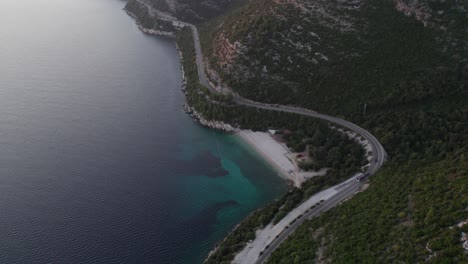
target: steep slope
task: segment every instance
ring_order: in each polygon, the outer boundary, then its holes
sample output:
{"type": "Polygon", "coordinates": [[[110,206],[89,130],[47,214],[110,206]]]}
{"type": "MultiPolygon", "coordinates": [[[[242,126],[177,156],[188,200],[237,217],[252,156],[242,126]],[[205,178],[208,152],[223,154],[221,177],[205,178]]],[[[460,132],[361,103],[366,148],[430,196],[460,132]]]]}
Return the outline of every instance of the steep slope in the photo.
{"type": "Polygon", "coordinates": [[[428,18],[415,11],[406,11],[411,15],[416,12],[421,17],[429,21],[420,22],[413,16],[404,16],[397,8],[405,11],[403,2],[361,0],[351,1],[259,0],[251,2],[226,19],[213,30],[217,33],[204,36],[210,39],[212,53],[207,53],[210,57],[209,64],[220,76],[223,82],[218,85],[226,85],[246,97],[261,101],[287,103],[305,106],[311,109],[332,113],[346,113],[362,111],[365,103],[369,110],[379,108],[412,103],[457,93],[467,81],[466,56],[468,46],[466,30],[467,21],[465,4],[461,3],[459,7],[442,6],[443,11],[437,11],[433,17],[428,18]]]}
{"type": "Polygon", "coordinates": [[[291,255],[296,263],[468,263],[468,255],[463,247],[463,234],[468,232],[468,224],[463,224],[468,218],[468,163],[466,159],[468,152],[468,104],[462,100],[452,100],[434,105],[426,109],[403,109],[388,113],[373,114],[365,124],[372,128],[376,136],[384,141],[391,159],[383,169],[371,179],[369,189],[330,212],[305,224],[272,255],[267,263],[291,263],[291,255]]]}
{"type": "MultiPolygon", "coordinates": [[[[347,263],[351,262],[380,263],[406,262],[462,263],[468,261],[461,240],[468,227],[462,223],[468,219],[468,201],[467,192],[468,166],[466,160],[468,153],[468,22],[466,1],[366,0],[313,1],[299,0],[254,0],[236,10],[210,21],[200,29],[206,64],[213,82],[257,101],[299,105],[322,112],[341,116],[358,124],[372,132],[384,146],[390,158],[386,167],[374,178],[366,191],[337,209],[306,224],[271,256],[270,263],[347,263]]],[[[237,123],[244,127],[263,129],[270,127],[295,127],[300,131],[307,122],[292,116],[278,116],[269,112],[229,107],[229,99],[210,94],[198,84],[192,56],[184,62],[188,75],[188,86],[196,88],[187,90],[188,102],[207,118],[237,123]]],[[[254,234],[255,227],[268,223],[280,209],[291,208],[304,197],[317,191],[319,187],[348,175],[351,168],[345,166],[336,170],[334,175],[314,179],[306,183],[305,190],[292,192],[264,209],[256,212],[233,232],[207,262],[214,263],[227,262],[254,234]]],[[[184,44],[191,43],[190,34],[179,38],[179,46],[184,50],[184,44]]],[[[167,12],[178,13],[169,7],[167,12]]],[[[158,25],[149,19],[153,28],[158,25]]]]}
{"type": "Polygon", "coordinates": [[[243,2],[245,0],[143,0],[139,1],[135,0],[129,0],[128,5],[135,7],[139,2],[143,2],[159,10],[160,11],[168,13],[174,16],[183,21],[192,22],[201,22],[211,18],[220,14],[225,10],[236,4],[243,2]]]}
{"type": "MultiPolygon", "coordinates": [[[[377,136],[389,153],[390,160],[387,166],[371,183],[371,187],[358,198],[346,203],[339,209],[308,223],[282,246],[270,259],[270,263],[360,263],[424,262],[439,263],[460,263],[468,262],[463,243],[467,226],[458,226],[468,219],[468,198],[466,190],[468,175],[466,159],[468,142],[468,22],[466,2],[412,1],[319,1],[283,0],[271,1],[257,0],[250,3],[205,31],[206,54],[209,58],[206,68],[211,68],[211,79],[219,86],[230,88],[244,96],[259,101],[299,105],[323,112],[341,115],[365,127],[377,136]]],[[[209,263],[231,258],[218,254],[211,258],[209,263]]]]}

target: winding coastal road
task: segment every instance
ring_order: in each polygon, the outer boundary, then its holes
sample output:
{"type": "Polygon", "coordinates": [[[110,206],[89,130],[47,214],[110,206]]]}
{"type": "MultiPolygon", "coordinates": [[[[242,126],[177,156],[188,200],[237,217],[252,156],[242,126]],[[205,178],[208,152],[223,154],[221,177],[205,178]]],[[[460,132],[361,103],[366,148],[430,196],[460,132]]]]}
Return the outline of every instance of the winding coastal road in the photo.
{"type": "MultiPolygon", "coordinates": [[[[357,125],[342,119],[322,114],[309,110],[295,107],[287,106],[266,104],[249,100],[239,96],[240,95],[234,95],[234,102],[240,105],[273,111],[277,111],[297,114],[321,119],[340,126],[355,132],[365,138],[369,143],[372,149],[373,158],[370,162],[370,165],[364,173],[363,179],[373,175],[383,164],[387,157],[385,150],[381,144],[371,133],[357,125]]],[[[335,206],[344,200],[350,197],[362,188],[362,178],[361,181],[354,181],[340,190],[339,192],[316,207],[315,207],[291,224],[285,229],[262,251],[255,262],[245,262],[245,264],[253,263],[258,264],[264,263],[272,253],[291,234],[307,219],[317,216],[335,206]]],[[[194,39],[194,45],[196,53],[196,58],[198,75],[201,83],[212,92],[218,92],[212,86],[208,80],[204,71],[203,58],[199,38],[199,34],[195,25],[183,22],[178,22],[182,25],[188,26],[191,28],[194,39]]]]}
{"type": "MultiPolygon", "coordinates": [[[[374,174],[383,164],[386,158],[386,153],[383,147],[380,143],[371,133],[355,124],[342,119],[322,114],[309,110],[290,106],[274,105],[257,102],[246,99],[238,95],[234,95],[234,102],[240,105],[268,110],[293,113],[325,120],[355,132],[365,138],[369,143],[373,151],[373,160],[365,173],[366,176],[374,174]]],[[[219,93],[213,87],[206,76],[203,63],[203,57],[199,37],[199,33],[195,25],[177,20],[171,20],[181,26],[187,26],[191,28],[194,40],[194,44],[196,55],[197,70],[200,81],[201,84],[214,93],[219,93]]],[[[168,16],[163,16],[166,21],[168,16]]]]}
{"type": "MultiPolygon", "coordinates": [[[[238,95],[234,95],[233,101],[239,105],[267,110],[293,113],[314,118],[318,118],[347,129],[353,131],[367,140],[372,149],[372,159],[367,169],[363,174],[363,179],[375,174],[385,161],[387,157],[387,155],[382,145],[371,133],[357,125],[342,119],[318,113],[317,112],[297,107],[267,104],[252,101],[244,98],[238,95]]],[[[360,190],[363,184],[362,181],[358,181],[350,179],[331,188],[335,189],[334,195],[323,201],[316,206],[305,211],[305,213],[285,227],[269,244],[265,246],[255,258],[242,261],[242,263],[249,264],[253,263],[258,264],[264,263],[274,250],[307,219],[317,216],[335,206],[360,190]]],[[[195,25],[180,21],[170,15],[160,12],[142,0],[138,0],[141,4],[146,6],[150,15],[166,21],[171,21],[175,26],[184,27],[189,27],[192,31],[194,42],[198,75],[201,84],[214,93],[218,92],[209,82],[204,69],[203,60],[198,31],[195,25]]]]}

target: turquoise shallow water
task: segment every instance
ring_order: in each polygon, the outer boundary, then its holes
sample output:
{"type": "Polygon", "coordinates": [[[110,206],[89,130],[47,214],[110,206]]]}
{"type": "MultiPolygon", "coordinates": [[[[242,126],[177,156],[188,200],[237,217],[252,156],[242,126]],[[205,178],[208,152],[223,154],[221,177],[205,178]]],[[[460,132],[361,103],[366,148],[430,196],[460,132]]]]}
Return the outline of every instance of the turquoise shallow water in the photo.
{"type": "Polygon", "coordinates": [[[200,263],[214,244],[225,236],[231,228],[252,211],[279,196],[287,190],[286,183],[255,153],[236,137],[215,132],[200,126],[182,111],[181,75],[177,52],[173,40],[143,35],[122,10],[125,2],[113,0],[28,0],[5,2],[0,10],[0,225],[0,263],[200,263]]]}
{"type": "MultiPolygon", "coordinates": [[[[180,183],[182,189],[186,188],[187,200],[192,202],[185,205],[182,210],[185,214],[189,214],[193,217],[207,209],[206,205],[226,205],[219,208],[216,214],[216,226],[210,230],[210,238],[206,239],[202,238],[200,248],[206,247],[211,248],[213,241],[220,241],[226,234],[226,230],[230,230],[249,213],[270,201],[286,191],[286,184],[270,166],[267,162],[260,157],[257,153],[237,136],[227,135],[202,128],[203,132],[211,134],[202,141],[195,132],[190,137],[194,138],[191,144],[182,145],[182,159],[193,159],[197,153],[210,153],[220,159],[221,167],[229,173],[221,177],[210,177],[200,174],[190,179],[180,183]]],[[[191,254],[196,255],[197,251],[191,249],[191,254]]]]}

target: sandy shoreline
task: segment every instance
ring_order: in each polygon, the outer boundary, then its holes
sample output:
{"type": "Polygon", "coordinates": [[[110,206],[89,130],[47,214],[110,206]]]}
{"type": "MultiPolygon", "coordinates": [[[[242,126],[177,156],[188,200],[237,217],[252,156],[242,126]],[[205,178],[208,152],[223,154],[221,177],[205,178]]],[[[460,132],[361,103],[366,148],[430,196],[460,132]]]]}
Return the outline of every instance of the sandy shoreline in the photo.
{"type": "Polygon", "coordinates": [[[310,171],[306,172],[301,170],[295,162],[295,153],[292,153],[285,144],[277,141],[272,137],[270,133],[264,132],[256,132],[248,130],[241,130],[235,134],[238,136],[258,153],[269,163],[274,167],[281,177],[290,182],[296,187],[299,187],[308,179],[315,176],[321,176],[326,174],[327,170],[326,168],[316,172],[310,171]]]}
{"type": "MultiPolygon", "coordinates": [[[[307,180],[316,176],[322,176],[326,174],[329,168],[323,168],[318,171],[304,171],[299,168],[296,159],[299,154],[307,155],[303,153],[292,153],[286,145],[285,143],[276,141],[269,132],[256,132],[249,130],[238,130],[235,135],[239,137],[250,146],[266,160],[279,174],[283,178],[292,183],[295,187],[299,187],[307,180]]],[[[371,147],[367,140],[353,132],[345,131],[341,129],[337,129],[339,132],[344,133],[351,139],[363,147],[366,153],[365,156],[368,161],[372,160],[373,156],[371,147]]],[[[363,169],[367,166],[366,164],[363,169]]]]}

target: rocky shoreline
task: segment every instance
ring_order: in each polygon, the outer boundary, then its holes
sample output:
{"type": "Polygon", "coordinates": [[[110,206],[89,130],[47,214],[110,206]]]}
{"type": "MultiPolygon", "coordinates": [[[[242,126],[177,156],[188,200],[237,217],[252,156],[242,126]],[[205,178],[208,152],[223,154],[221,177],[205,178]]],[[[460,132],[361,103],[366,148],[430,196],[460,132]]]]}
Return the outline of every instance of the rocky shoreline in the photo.
{"type": "Polygon", "coordinates": [[[240,129],[232,126],[232,125],[225,123],[221,121],[209,120],[207,120],[199,113],[192,107],[187,104],[189,103],[185,103],[184,106],[184,111],[188,114],[194,119],[202,125],[206,127],[224,132],[231,133],[235,133],[240,131],[240,129]]]}
{"type": "Polygon", "coordinates": [[[137,27],[138,25],[139,30],[146,34],[153,35],[171,37],[175,37],[175,33],[172,31],[166,31],[156,30],[151,28],[147,28],[143,26],[139,20],[138,16],[126,8],[122,9],[131,17],[135,20],[137,27]]]}
{"type": "MultiPolygon", "coordinates": [[[[240,129],[236,127],[221,121],[211,120],[206,119],[198,112],[192,107],[186,101],[183,106],[184,111],[189,115],[195,120],[203,126],[220,131],[228,133],[235,133],[240,131],[240,129]]],[[[146,28],[140,24],[137,14],[136,15],[126,8],[123,10],[131,17],[135,20],[138,27],[142,32],[147,34],[154,35],[170,37],[175,37],[175,33],[170,31],[163,31],[146,28]]],[[[181,62],[182,81],[182,85],[181,89],[184,93],[186,97],[185,89],[186,89],[187,82],[184,69],[181,62]]],[[[176,47],[178,51],[180,60],[182,63],[183,59],[183,55],[176,43],[176,47]]]]}
{"type": "MultiPolygon", "coordinates": [[[[241,131],[241,129],[221,121],[211,120],[206,119],[198,112],[194,108],[189,105],[186,99],[186,92],[187,80],[184,69],[183,64],[183,55],[177,43],[175,43],[179,55],[181,74],[182,72],[182,80],[181,89],[184,94],[185,100],[183,107],[184,111],[190,116],[197,122],[203,126],[208,128],[213,129],[227,133],[237,133],[241,131]]],[[[155,30],[146,28],[141,25],[137,16],[125,8],[124,7],[125,12],[136,21],[138,28],[144,33],[152,35],[156,35],[170,37],[175,37],[175,33],[155,30]]],[[[216,244],[210,251],[204,262],[210,258],[212,254],[213,254],[218,250],[220,245],[228,238],[227,234],[223,239],[216,244]]],[[[242,222],[234,227],[228,234],[230,234],[236,230],[242,223],[242,222]]],[[[244,221],[254,213],[253,211],[250,215],[243,220],[244,221]]]]}

